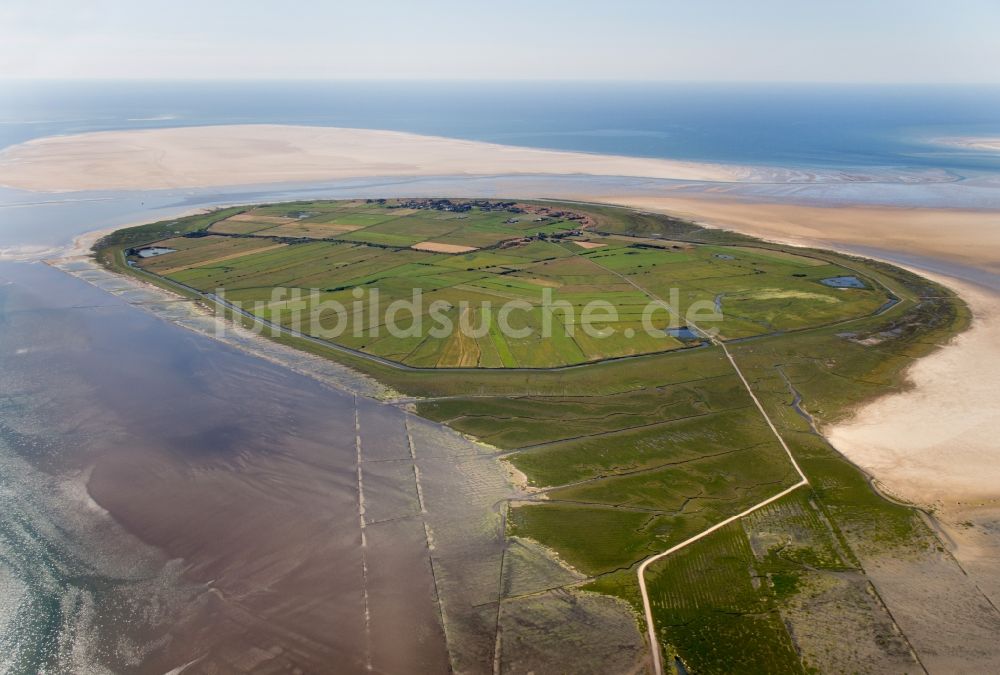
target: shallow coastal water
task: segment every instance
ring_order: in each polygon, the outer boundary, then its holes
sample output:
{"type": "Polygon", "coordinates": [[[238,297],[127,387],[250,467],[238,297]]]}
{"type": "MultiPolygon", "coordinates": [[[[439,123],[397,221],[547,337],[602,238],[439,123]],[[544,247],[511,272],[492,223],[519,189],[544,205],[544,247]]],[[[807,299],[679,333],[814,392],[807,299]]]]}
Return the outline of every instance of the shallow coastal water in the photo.
{"type": "MultiPolygon", "coordinates": [[[[249,662],[314,671],[336,661],[345,672],[363,671],[374,653],[383,663],[406,658],[408,666],[387,669],[397,672],[445,669],[447,656],[424,538],[389,534],[392,545],[380,544],[380,527],[371,525],[367,550],[360,546],[358,459],[368,453],[410,454],[405,436],[368,438],[368,428],[383,428],[401,413],[375,403],[356,424],[357,398],[175,326],[44,264],[4,263],[0,264],[3,352],[0,444],[4,514],[0,542],[4,588],[3,624],[4,667],[15,672],[164,672],[193,660],[228,671],[246,669],[249,662]],[[419,633],[387,632],[378,627],[396,615],[420,621],[419,633]],[[391,572],[405,567],[405,585],[391,572]]],[[[388,476],[369,487],[368,506],[389,519],[414,515],[392,495],[413,488],[410,476],[388,476]]]]}
{"type": "MultiPolygon", "coordinates": [[[[567,610],[598,636],[613,630],[616,652],[601,656],[614,672],[641,659],[645,650],[629,607],[608,597],[586,596],[566,607],[567,594],[537,597],[568,574],[560,568],[540,575],[540,566],[557,567],[544,552],[529,547],[505,569],[501,505],[514,494],[493,450],[397,407],[366,397],[370,383],[321,368],[306,376],[244,352],[267,347],[238,341],[239,350],[200,334],[197,311],[155,289],[139,288],[84,261],[66,260],[56,269],[42,263],[0,263],[5,319],[0,337],[13,348],[2,372],[4,404],[26,400],[39,434],[11,434],[4,448],[41,478],[5,486],[8,502],[48,504],[47,538],[22,536],[12,521],[0,533],[5,583],[13,590],[4,609],[4,643],[16,657],[12,669],[86,672],[164,672],[188,663],[192,672],[240,672],[260,667],[323,672],[336,662],[339,672],[492,672],[500,631],[517,635],[526,630],[552,635],[567,610]],[[71,568],[55,566],[46,585],[34,580],[52,554],[66,560],[84,538],[91,556],[71,568]],[[79,525],[49,488],[56,483],[77,497],[92,518],[79,525]],[[527,600],[496,609],[499,598],[515,592],[527,600]],[[49,399],[35,400],[30,382],[43,384],[49,399]],[[82,594],[88,613],[67,612],[82,594]]],[[[594,655],[562,653],[555,645],[532,662],[583,663],[594,655]]],[[[4,424],[25,426],[24,411],[12,403],[4,424]]],[[[519,662],[520,650],[505,646],[501,661],[519,662]]]]}

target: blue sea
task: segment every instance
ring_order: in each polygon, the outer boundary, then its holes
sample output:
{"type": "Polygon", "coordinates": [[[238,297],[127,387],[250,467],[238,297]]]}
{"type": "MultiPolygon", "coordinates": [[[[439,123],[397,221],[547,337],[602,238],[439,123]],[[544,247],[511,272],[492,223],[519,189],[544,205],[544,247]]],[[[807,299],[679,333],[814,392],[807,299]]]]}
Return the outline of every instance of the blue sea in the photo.
{"type": "Polygon", "coordinates": [[[852,170],[869,167],[938,168],[960,173],[1000,171],[1000,155],[935,145],[934,139],[950,136],[1000,135],[1000,86],[617,83],[587,82],[220,82],[60,82],[24,83],[0,82],[0,147],[47,135],[136,128],[247,123],[276,123],[385,129],[533,147],[729,163],[852,170]]]}

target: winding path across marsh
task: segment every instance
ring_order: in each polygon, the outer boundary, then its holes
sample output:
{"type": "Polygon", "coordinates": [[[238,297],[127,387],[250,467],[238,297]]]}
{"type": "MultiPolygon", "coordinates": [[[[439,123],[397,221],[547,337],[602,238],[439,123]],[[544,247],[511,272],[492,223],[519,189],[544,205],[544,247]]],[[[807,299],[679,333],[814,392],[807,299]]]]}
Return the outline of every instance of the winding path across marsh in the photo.
{"type": "Polygon", "coordinates": [[[797,483],[745,510],[720,522],[682,542],[658,554],[651,556],[641,563],[637,571],[638,580],[641,594],[655,673],[659,675],[663,673],[660,650],[657,639],[650,601],[645,580],[645,572],[648,566],[730,524],[778,500],[799,488],[808,485],[809,481],[799,466],[785,441],[778,431],[750,386],[725,344],[710,337],[714,344],[720,346],[739,377],[743,385],[771,430],[787,454],[791,463],[801,480],[797,483]]]}
{"type": "MultiPolygon", "coordinates": [[[[645,572],[649,565],[674,553],[726,526],[778,500],[799,488],[810,483],[795,459],[790,449],[768,415],[724,342],[712,334],[689,321],[688,325],[714,345],[720,347],[735,371],[754,404],[786,453],[793,467],[800,478],[799,482],[733,516],[722,521],[678,544],[662,552],[645,559],[638,568],[637,573],[655,674],[662,675],[663,671],[660,649],[657,638],[645,577],[645,572]]],[[[614,274],[674,314],[674,309],[654,293],[636,283],[625,275],[598,264],[602,268],[614,274]]]]}

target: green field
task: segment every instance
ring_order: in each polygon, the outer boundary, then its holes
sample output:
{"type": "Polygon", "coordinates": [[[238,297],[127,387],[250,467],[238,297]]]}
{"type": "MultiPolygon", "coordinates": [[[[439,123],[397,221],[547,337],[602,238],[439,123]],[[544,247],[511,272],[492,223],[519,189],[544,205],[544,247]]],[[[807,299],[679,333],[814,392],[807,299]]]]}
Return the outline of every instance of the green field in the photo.
{"type": "MultiPolygon", "coordinates": [[[[159,283],[180,282],[189,298],[224,287],[228,300],[267,300],[274,286],[319,290],[319,298],[349,299],[354,288],[378,287],[386,297],[404,298],[416,287],[449,302],[522,299],[533,305],[524,322],[540,322],[536,299],[544,288],[575,307],[600,298],[618,309],[617,335],[637,326],[637,308],[676,289],[682,311],[697,300],[722,309],[717,331],[811,483],[649,567],[647,576],[656,633],[668,667],[681,662],[691,673],[841,671],[838,653],[850,647],[832,642],[816,656],[799,641],[810,630],[792,610],[798,596],[825,583],[867,582],[858,554],[882,551],[916,555],[936,544],[913,510],[875,494],[865,475],[832,448],[804,415],[823,425],[841,418],[860,402],[900,387],[902,369],[968,325],[968,308],[945,288],[893,266],[824,251],[789,249],[667,217],[593,205],[518,202],[510,207],[442,211],[394,202],[299,202],[231,210],[122,230],[98,244],[98,255],[107,266],[159,283]],[[408,248],[421,240],[479,247],[468,254],[437,254],[408,248]],[[153,243],[177,250],[141,261],[134,252],[153,243]],[[841,275],[857,278],[860,288],[831,288],[820,281],[841,275]],[[540,205],[552,215],[536,222],[540,205]],[[275,227],[296,236],[267,235],[275,227]],[[579,241],[604,245],[584,249],[579,241]]],[[[635,568],[647,558],[795,484],[799,478],[719,346],[665,337],[631,340],[559,335],[535,340],[506,337],[489,318],[482,337],[338,339],[323,344],[285,333],[273,339],[359,369],[416,401],[417,413],[494,445],[524,484],[506,510],[507,534],[541,543],[585,577],[581,587],[627,600],[643,624],[635,568]],[[421,369],[408,369],[366,357],[374,355],[421,369]]],[[[830,605],[822,611],[843,621],[847,634],[858,617],[884,610],[830,605]]],[[[263,317],[286,324],[295,308],[286,303],[260,309],[263,317]]],[[[898,638],[886,632],[873,637],[888,653],[898,638]]]]}
{"type": "Polygon", "coordinates": [[[687,243],[662,246],[647,239],[605,235],[597,225],[598,218],[586,212],[526,203],[452,203],[432,209],[427,200],[407,202],[336,202],[257,207],[215,221],[200,229],[156,243],[177,251],[152,258],[130,257],[131,264],[201,292],[221,294],[264,319],[359,351],[415,367],[548,368],[677,349],[697,343],[664,333],[664,328],[686,324],[691,315],[726,339],[793,331],[868,316],[891,299],[886,289],[853,269],[823,258],[758,247],[687,243]],[[384,313],[367,309],[370,292],[377,289],[380,306],[411,301],[419,290],[422,305],[393,315],[402,335],[391,334],[384,313]],[[433,303],[438,303],[441,320],[472,329],[435,336],[426,331],[433,303]],[[832,288],[821,281],[843,275],[859,279],[861,288],[832,288]],[[410,247],[473,247],[477,250],[457,253],[416,250],[410,247]],[[520,304],[505,316],[511,331],[502,330],[502,306],[513,301],[520,304]],[[367,292],[364,311],[354,311],[357,289],[367,292]],[[653,301],[666,301],[674,309],[647,310],[653,301]],[[326,308],[334,303],[349,310],[342,316],[326,308]],[[286,295],[276,298],[274,288],[288,289],[286,295]]]}

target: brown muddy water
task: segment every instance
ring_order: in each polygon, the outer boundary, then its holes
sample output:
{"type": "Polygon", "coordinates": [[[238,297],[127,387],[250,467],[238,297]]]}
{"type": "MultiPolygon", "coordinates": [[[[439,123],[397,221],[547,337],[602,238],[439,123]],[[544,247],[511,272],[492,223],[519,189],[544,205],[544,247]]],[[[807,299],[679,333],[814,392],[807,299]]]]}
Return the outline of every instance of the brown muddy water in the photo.
{"type": "MultiPolygon", "coordinates": [[[[449,660],[438,587],[450,585],[456,608],[497,600],[495,583],[477,588],[476,578],[496,578],[496,555],[475,540],[497,541],[499,531],[487,511],[464,546],[445,548],[436,570],[427,548],[435,520],[462,519],[470,504],[463,497],[502,496],[503,483],[488,452],[388,405],[343,392],[168,323],[44,264],[0,263],[0,496],[2,501],[0,601],[0,664],[9,672],[166,672],[190,663],[185,672],[298,671],[307,672],[446,672],[449,660]],[[417,461],[426,461],[427,490],[417,492],[417,461]],[[482,569],[461,579],[469,563],[482,569]],[[462,600],[461,593],[479,593],[474,602],[462,600]]],[[[469,635],[475,661],[493,646],[494,625],[481,625],[469,635]]]]}

